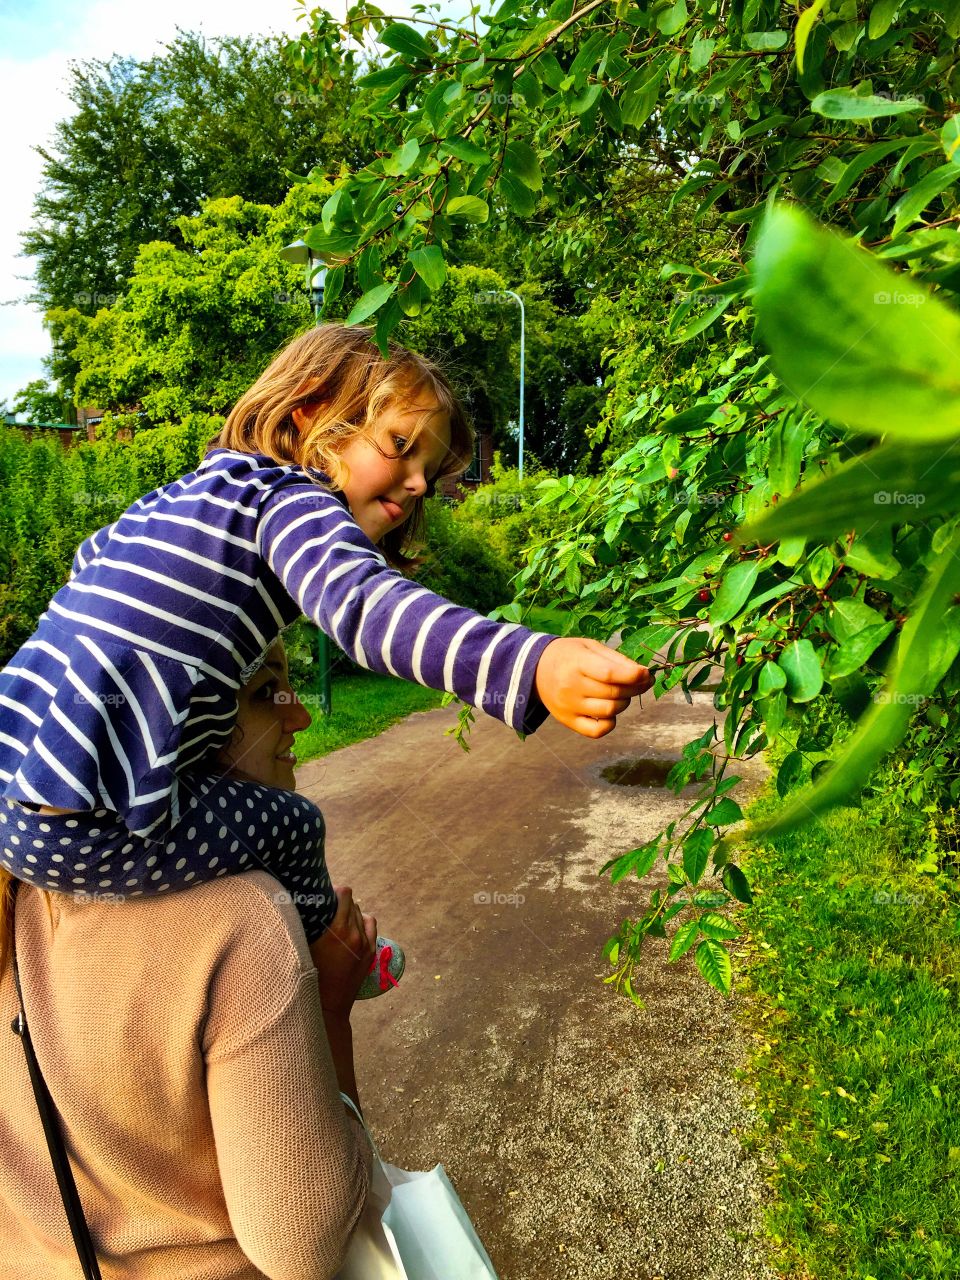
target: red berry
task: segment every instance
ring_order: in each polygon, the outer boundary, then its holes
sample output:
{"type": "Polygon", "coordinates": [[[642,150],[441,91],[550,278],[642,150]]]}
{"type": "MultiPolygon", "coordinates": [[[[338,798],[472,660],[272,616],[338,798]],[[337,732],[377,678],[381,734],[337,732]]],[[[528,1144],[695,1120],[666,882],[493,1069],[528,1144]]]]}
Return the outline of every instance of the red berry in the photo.
{"type": "Polygon", "coordinates": [[[731,541],[733,536],[730,531],[725,531],[722,536],[722,540],[725,542],[731,541]]]}
{"type": "Polygon", "coordinates": [[[710,592],[705,589],[701,589],[698,593],[698,597],[700,601],[705,603],[709,601],[711,597],[710,592]]]}
{"type": "Polygon", "coordinates": [[[736,660],[736,665],[738,668],[742,666],[744,662],[744,657],[742,654],[738,654],[736,660]]]}
{"type": "Polygon", "coordinates": [[[668,470],[668,477],[673,480],[679,474],[677,468],[673,467],[668,470]]]}

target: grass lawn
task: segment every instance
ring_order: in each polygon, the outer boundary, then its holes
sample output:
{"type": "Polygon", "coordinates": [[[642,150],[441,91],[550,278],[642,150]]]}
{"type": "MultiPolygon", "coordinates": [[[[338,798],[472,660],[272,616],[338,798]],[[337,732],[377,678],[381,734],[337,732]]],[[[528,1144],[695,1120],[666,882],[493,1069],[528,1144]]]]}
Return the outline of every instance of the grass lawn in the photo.
{"type": "MultiPolygon", "coordinates": [[[[838,810],[819,823],[757,849],[745,864],[756,899],[743,913],[750,933],[746,983],[755,1050],[745,1077],[756,1091],[760,1128],[753,1140],[777,1162],[771,1174],[779,1198],[769,1217],[786,1275],[828,1280],[927,1280],[960,1276],[960,942],[957,905],[930,876],[917,875],[895,854],[880,803],[838,810]]],[[[768,812],[775,801],[761,798],[752,813],[768,812]]]]}
{"type": "MultiPolygon", "coordinates": [[[[314,701],[319,689],[318,683],[308,684],[298,692],[313,714],[313,722],[309,728],[296,736],[295,753],[301,763],[325,755],[342,747],[377,735],[412,712],[432,709],[440,706],[444,694],[398,678],[360,670],[343,675],[334,675],[332,682],[332,714],[324,716],[314,701]]],[[[451,711],[451,723],[455,723],[455,713],[451,711]]]]}

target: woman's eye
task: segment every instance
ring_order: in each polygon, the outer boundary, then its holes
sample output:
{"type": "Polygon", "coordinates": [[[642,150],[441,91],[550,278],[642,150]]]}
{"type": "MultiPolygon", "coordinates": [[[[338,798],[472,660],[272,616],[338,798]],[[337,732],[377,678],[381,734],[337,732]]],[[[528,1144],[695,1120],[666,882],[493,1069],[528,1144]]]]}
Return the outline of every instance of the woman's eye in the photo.
{"type": "Polygon", "coordinates": [[[406,448],[407,442],[406,438],[397,436],[393,436],[392,438],[398,452],[402,452],[406,448]]]}
{"type": "Polygon", "coordinates": [[[275,682],[271,681],[259,687],[256,695],[258,699],[265,701],[271,701],[274,697],[276,686],[275,682]]]}

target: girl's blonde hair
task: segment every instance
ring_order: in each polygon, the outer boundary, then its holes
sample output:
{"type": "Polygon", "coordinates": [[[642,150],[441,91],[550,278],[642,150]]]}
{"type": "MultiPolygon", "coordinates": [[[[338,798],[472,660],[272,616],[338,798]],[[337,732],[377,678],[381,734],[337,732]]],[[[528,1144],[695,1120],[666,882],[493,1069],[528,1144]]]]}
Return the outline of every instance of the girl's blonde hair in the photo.
{"type": "MultiPolygon", "coordinates": [[[[373,439],[380,413],[390,405],[414,405],[421,391],[426,390],[450,418],[451,446],[426,495],[431,495],[440,477],[462,475],[474,453],[474,431],[464,408],[445,373],[436,363],[390,342],[386,359],[381,355],[370,328],[332,323],[310,328],[281,351],[228,415],[219,435],[207,446],[265,454],[279,462],[322,470],[329,478],[329,489],[341,490],[350,477],[338,453],[352,439],[363,436],[388,457],[373,439]],[[314,412],[310,426],[300,432],[291,416],[298,407],[314,412]]],[[[420,498],[403,526],[387,532],[380,545],[387,560],[401,571],[417,566],[421,559],[405,552],[423,539],[425,502],[420,498]]],[[[429,415],[426,411],[408,436],[408,448],[423,430],[429,415]]]]}

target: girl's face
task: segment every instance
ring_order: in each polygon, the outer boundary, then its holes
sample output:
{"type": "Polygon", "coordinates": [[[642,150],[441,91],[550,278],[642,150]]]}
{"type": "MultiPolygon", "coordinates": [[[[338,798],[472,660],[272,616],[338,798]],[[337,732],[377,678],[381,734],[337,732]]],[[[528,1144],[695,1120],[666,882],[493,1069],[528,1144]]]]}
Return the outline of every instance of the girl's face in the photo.
{"type": "MultiPolygon", "coordinates": [[[[423,388],[414,402],[399,402],[389,405],[378,418],[372,433],[373,440],[363,436],[354,437],[339,449],[339,456],[346,465],[350,476],[343,488],[355,520],[375,545],[388,532],[402,525],[411,515],[415,502],[426,494],[448,453],[451,441],[449,416],[423,388]],[[426,412],[427,418],[416,440],[406,453],[402,453],[417,422],[426,412]],[[374,446],[378,443],[383,454],[374,446]]],[[[294,410],[294,420],[300,427],[307,418],[303,410],[294,410]]]]}
{"type": "Polygon", "coordinates": [[[263,664],[238,691],[238,710],[234,740],[218,754],[217,763],[235,776],[276,788],[294,790],[296,758],[292,751],[294,734],[308,727],[313,719],[290,686],[285,648],[279,639],[270,649],[263,664]]]}

